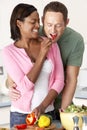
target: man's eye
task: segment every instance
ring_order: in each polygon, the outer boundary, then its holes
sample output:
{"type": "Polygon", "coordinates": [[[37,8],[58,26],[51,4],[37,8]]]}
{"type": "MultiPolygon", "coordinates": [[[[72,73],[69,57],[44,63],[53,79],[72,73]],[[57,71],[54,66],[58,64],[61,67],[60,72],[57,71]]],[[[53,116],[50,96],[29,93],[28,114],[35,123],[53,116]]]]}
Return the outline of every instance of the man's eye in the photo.
{"type": "Polygon", "coordinates": [[[59,28],[63,26],[63,24],[58,24],[55,26],[59,28]]]}
{"type": "Polygon", "coordinates": [[[47,24],[48,28],[49,27],[53,26],[51,24],[47,24]]]}

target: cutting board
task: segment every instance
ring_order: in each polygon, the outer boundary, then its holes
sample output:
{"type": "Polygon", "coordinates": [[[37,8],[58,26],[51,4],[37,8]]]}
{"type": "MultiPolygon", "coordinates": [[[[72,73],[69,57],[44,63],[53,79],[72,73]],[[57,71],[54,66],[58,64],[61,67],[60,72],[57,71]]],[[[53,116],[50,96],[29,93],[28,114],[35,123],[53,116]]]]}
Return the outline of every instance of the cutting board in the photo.
{"type": "MultiPolygon", "coordinates": [[[[56,130],[56,125],[52,123],[49,127],[48,127],[43,130],[56,130]]],[[[27,130],[37,130],[35,129],[39,126],[34,125],[36,126],[29,126],[28,125],[27,130]]]]}
{"type": "Polygon", "coordinates": [[[9,130],[9,128],[0,128],[0,130],[9,130]]]}
{"type": "MultiPolygon", "coordinates": [[[[55,127],[57,126],[53,123],[48,127],[43,129],[46,130],[59,130],[55,127]]],[[[37,125],[33,125],[31,126],[27,126],[27,128],[23,130],[37,130],[38,126],[37,125]]],[[[18,130],[18,129],[14,127],[15,128],[10,129],[13,130],[18,130]]]]}
{"type": "MultiPolygon", "coordinates": [[[[53,124],[49,127],[44,129],[47,130],[65,130],[62,128],[55,128],[57,127],[53,124]]],[[[15,128],[10,129],[8,128],[7,128],[0,128],[0,130],[19,130],[15,128]]],[[[24,130],[35,130],[35,127],[31,127],[26,129],[24,130]]]]}

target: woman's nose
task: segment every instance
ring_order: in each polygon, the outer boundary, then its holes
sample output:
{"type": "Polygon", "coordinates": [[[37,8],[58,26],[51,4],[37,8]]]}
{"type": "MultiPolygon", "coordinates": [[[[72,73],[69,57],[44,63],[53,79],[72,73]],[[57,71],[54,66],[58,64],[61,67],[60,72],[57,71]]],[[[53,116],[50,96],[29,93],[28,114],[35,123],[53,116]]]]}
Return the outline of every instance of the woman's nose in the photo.
{"type": "Polygon", "coordinates": [[[36,25],[37,29],[38,28],[40,27],[40,23],[37,22],[36,25]]]}

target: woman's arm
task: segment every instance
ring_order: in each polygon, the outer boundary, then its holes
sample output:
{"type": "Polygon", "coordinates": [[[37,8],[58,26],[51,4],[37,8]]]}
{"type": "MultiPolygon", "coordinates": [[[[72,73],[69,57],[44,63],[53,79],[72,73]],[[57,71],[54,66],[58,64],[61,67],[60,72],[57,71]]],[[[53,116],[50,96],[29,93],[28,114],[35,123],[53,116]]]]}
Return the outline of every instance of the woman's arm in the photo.
{"type": "MultiPolygon", "coordinates": [[[[33,63],[35,64],[29,67],[30,69],[28,73],[26,74],[23,72],[19,65],[19,63],[18,65],[15,59],[14,61],[14,58],[8,49],[9,48],[4,48],[3,53],[3,57],[6,68],[8,73],[14,81],[15,82],[17,86],[19,86],[18,90],[22,91],[23,93],[25,89],[26,91],[31,90],[34,86],[35,81],[36,81],[42,67],[44,61],[46,57],[46,56],[51,44],[51,41],[49,39],[45,39],[41,44],[41,48],[38,56],[35,63],[33,63]]],[[[13,55],[14,56],[16,54],[13,55]]]]}
{"type": "Polygon", "coordinates": [[[64,86],[64,74],[62,60],[60,54],[60,52],[56,45],[56,43],[53,48],[54,49],[49,52],[53,55],[47,54],[53,57],[50,58],[52,59],[53,67],[52,73],[49,81],[49,88],[50,86],[49,91],[46,97],[45,96],[45,100],[44,98],[42,102],[36,109],[35,107],[34,111],[38,117],[41,113],[44,113],[45,109],[51,104],[62,90],[64,86]]]}

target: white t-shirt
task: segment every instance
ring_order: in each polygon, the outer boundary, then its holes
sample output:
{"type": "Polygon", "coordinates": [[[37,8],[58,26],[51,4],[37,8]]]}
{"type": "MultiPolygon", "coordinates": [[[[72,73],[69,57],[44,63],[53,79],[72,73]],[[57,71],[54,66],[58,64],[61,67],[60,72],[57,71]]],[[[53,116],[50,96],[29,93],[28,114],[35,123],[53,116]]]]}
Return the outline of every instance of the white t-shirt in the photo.
{"type": "MultiPolygon", "coordinates": [[[[32,110],[40,104],[44,99],[47,95],[48,93],[48,86],[49,76],[52,70],[52,64],[51,60],[46,59],[43,64],[40,74],[35,84],[33,98],[32,96],[31,107],[31,111],[32,113],[32,110]]],[[[30,113],[30,112],[27,112],[21,111],[18,109],[12,106],[11,107],[11,111],[14,112],[26,113],[30,113]]],[[[53,104],[48,105],[50,106],[44,111],[47,112],[54,110],[54,108],[53,104]]]]}
{"type": "MultiPolygon", "coordinates": [[[[45,60],[45,61],[42,68],[41,72],[35,84],[34,92],[31,104],[31,111],[40,104],[47,95],[48,93],[48,86],[49,76],[52,70],[52,64],[51,60],[45,60]]],[[[54,108],[52,103],[46,110],[45,112],[52,111],[54,108]]]]}

